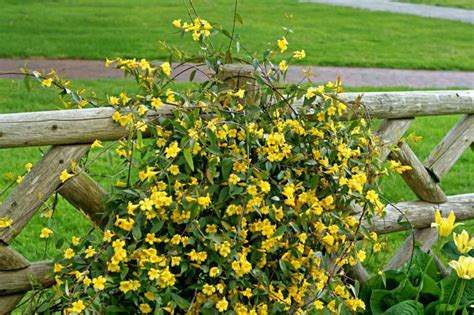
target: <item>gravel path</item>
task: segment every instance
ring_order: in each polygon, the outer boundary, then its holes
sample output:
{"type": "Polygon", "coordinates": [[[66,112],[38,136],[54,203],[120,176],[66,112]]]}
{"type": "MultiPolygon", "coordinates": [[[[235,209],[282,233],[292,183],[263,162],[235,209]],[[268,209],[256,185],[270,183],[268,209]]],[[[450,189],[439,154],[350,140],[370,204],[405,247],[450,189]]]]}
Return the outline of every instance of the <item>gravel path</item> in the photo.
{"type": "MultiPolygon", "coordinates": [[[[371,68],[329,67],[313,67],[312,71],[317,75],[313,80],[315,82],[321,82],[334,81],[337,76],[341,77],[344,85],[354,87],[366,86],[381,87],[386,86],[393,87],[398,86],[418,88],[438,88],[461,87],[474,88],[474,72],[452,71],[412,70],[393,69],[371,68]]],[[[104,62],[100,61],[82,60],[56,60],[34,59],[27,60],[19,59],[0,59],[0,79],[5,78],[19,78],[22,76],[10,74],[5,75],[5,73],[19,72],[20,66],[47,72],[53,69],[57,71],[60,75],[69,79],[112,79],[123,78],[122,72],[116,69],[104,68],[104,62]]],[[[303,77],[302,70],[309,68],[306,66],[291,66],[288,71],[287,78],[287,82],[299,82],[303,77]]],[[[187,81],[189,77],[189,71],[178,77],[178,81],[183,82],[187,81]]],[[[197,73],[195,80],[202,80],[204,76],[197,73]]]]}
{"type": "Polygon", "coordinates": [[[345,6],[376,11],[383,11],[407,14],[416,15],[425,17],[445,19],[459,21],[474,24],[474,11],[465,9],[444,7],[420,4],[404,3],[387,0],[300,0],[300,2],[304,2],[321,3],[339,6],[345,6]]]}

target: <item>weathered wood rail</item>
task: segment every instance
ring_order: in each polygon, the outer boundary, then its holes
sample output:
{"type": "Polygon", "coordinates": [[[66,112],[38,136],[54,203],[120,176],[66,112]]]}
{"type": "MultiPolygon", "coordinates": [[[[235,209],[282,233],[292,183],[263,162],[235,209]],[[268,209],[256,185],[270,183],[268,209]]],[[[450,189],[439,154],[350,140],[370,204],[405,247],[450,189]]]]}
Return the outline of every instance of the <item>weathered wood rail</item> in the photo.
{"type": "MultiPolygon", "coordinates": [[[[465,150],[474,143],[474,91],[432,91],[428,92],[383,92],[365,93],[362,98],[362,107],[356,105],[358,113],[383,120],[377,131],[383,150],[382,157],[397,160],[414,168],[402,175],[407,184],[417,195],[419,201],[405,202],[386,206],[386,216],[370,224],[363,222],[365,226],[379,233],[389,233],[408,229],[407,225],[401,222],[408,221],[415,230],[388,264],[386,268],[398,268],[411,256],[413,236],[423,244],[423,249],[428,251],[436,236],[435,230],[430,228],[436,208],[441,208],[444,215],[449,210],[454,210],[458,221],[474,219],[474,193],[447,197],[438,184],[465,150]],[[399,151],[391,152],[389,148],[398,143],[417,116],[462,115],[459,121],[433,151],[424,163],[420,162],[407,143],[401,144],[399,151]]],[[[95,140],[109,141],[119,139],[127,135],[127,131],[111,121],[113,108],[89,109],[7,114],[0,115],[0,148],[9,148],[31,146],[52,146],[46,155],[33,168],[0,206],[0,218],[7,216],[13,220],[13,226],[0,230],[0,314],[9,313],[25,293],[32,288],[32,283],[48,286],[54,283],[50,261],[31,263],[9,246],[14,239],[44,202],[57,190],[72,204],[87,213],[99,226],[102,211],[101,200],[105,193],[104,189],[83,171],[64,185],[59,180],[60,171],[70,167],[72,161],[78,162],[95,140]]],[[[349,106],[357,99],[358,93],[347,93],[339,95],[349,106]]],[[[360,280],[364,280],[369,276],[360,263],[353,271],[360,280]]],[[[148,120],[153,123],[157,116],[168,112],[170,108],[164,108],[160,113],[149,113],[148,120]]]]}

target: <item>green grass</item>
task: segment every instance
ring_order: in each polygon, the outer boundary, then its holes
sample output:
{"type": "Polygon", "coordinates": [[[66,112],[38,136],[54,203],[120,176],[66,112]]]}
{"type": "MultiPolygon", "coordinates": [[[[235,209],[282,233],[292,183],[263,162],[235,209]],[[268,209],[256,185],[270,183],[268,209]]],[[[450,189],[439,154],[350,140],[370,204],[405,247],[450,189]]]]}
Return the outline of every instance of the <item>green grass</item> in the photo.
{"type": "Polygon", "coordinates": [[[431,5],[449,7],[453,7],[467,9],[474,10],[474,1],[470,0],[397,0],[400,2],[406,2],[431,5]]]}
{"type": "MultiPolygon", "coordinates": [[[[4,113],[45,110],[54,110],[61,107],[55,92],[51,90],[40,88],[37,84],[29,94],[20,80],[0,80],[0,113],[4,113]]],[[[426,158],[430,151],[455,123],[459,116],[446,116],[444,117],[433,117],[417,118],[415,122],[409,131],[423,136],[423,140],[413,147],[420,159],[426,158]]],[[[30,260],[34,261],[54,256],[58,251],[52,245],[38,238],[41,228],[47,224],[46,219],[36,215],[14,242],[13,246],[30,260]]],[[[474,192],[474,155],[468,149],[441,183],[441,187],[448,195],[474,192]]],[[[41,151],[37,148],[0,149],[0,192],[9,184],[3,175],[10,172],[16,176],[24,172],[24,163],[38,161],[41,157],[41,151]]],[[[76,210],[61,198],[57,208],[57,216],[55,222],[57,233],[68,239],[73,235],[80,235],[90,228],[89,222],[76,210]]],[[[100,95],[117,93],[122,90],[133,91],[134,83],[128,80],[92,80],[90,81],[75,81],[73,85],[78,88],[83,87],[89,90],[101,91],[100,95]]],[[[405,200],[415,200],[416,198],[403,182],[399,176],[390,176],[383,181],[382,189],[385,197],[394,202],[405,200]]],[[[386,236],[388,250],[375,257],[370,257],[368,261],[369,269],[374,272],[386,262],[403,241],[408,232],[401,232],[386,236]]],[[[94,174],[99,174],[110,167],[106,159],[102,159],[89,171],[94,174]]],[[[409,88],[347,88],[348,91],[405,90],[409,88]]],[[[470,222],[464,227],[470,230],[474,230],[474,222],[470,222]]],[[[110,183],[99,177],[95,178],[106,186],[110,183]]]]}
{"type": "MultiPolygon", "coordinates": [[[[401,68],[474,70],[473,26],[465,23],[425,18],[407,15],[359,10],[318,4],[299,3],[295,0],[240,0],[239,9],[245,25],[238,25],[242,43],[252,51],[262,51],[284,34],[281,27],[291,24],[295,34],[288,35],[290,50],[305,49],[307,54],[306,64],[348,66],[401,68]],[[284,17],[289,14],[294,17],[291,23],[284,17]]],[[[168,0],[117,0],[112,2],[105,0],[45,0],[40,2],[31,0],[0,0],[0,42],[3,43],[0,56],[7,57],[30,57],[100,59],[117,56],[159,59],[166,56],[165,52],[160,50],[158,41],[163,40],[182,48],[191,49],[195,46],[187,35],[185,39],[181,39],[170,25],[174,18],[187,18],[182,1],[168,0]]],[[[230,30],[233,11],[233,0],[200,0],[194,2],[201,15],[211,21],[220,23],[230,30]]]]}

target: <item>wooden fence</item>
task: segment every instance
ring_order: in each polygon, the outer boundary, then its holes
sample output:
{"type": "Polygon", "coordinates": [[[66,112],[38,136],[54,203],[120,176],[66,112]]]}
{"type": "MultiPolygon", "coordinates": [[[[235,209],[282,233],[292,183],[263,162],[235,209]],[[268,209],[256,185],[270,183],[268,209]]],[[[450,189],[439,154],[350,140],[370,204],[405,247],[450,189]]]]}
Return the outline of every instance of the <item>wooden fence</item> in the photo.
{"type": "MultiPolygon", "coordinates": [[[[430,228],[436,207],[442,209],[445,216],[447,210],[454,210],[458,221],[474,219],[474,193],[448,196],[442,191],[438,184],[468,147],[474,150],[474,91],[432,91],[428,92],[407,92],[365,93],[362,99],[364,110],[372,118],[383,119],[376,133],[383,144],[383,158],[391,158],[413,169],[400,175],[420,200],[385,207],[387,215],[382,219],[377,219],[373,225],[363,222],[367,227],[379,233],[388,233],[409,229],[402,221],[408,221],[415,229],[385,268],[392,269],[401,266],[411,255],[413,237],[421,243],[424,250],[428,250],[436,238],[436,231],[430,228]],[[457,123],[434,149],[427,159],[422,163],[405,142],[401,144],[399,151],[391,152],[388,147],[398,143],[417,116],[462,115],[457,123]]],[[[14,221],[11,227],[0,230],[0,314],[9,313],[33,284],[46,287],[53,284],[52,267],[50,261],[30,262],[9,246],[45,201],[57,191],[74,206],[81,209],[100,225],[102,207],[100,202],[106,191],[83,171],[63,185],[59,179],[60,173],[71,165],[71,161],[78,161],[89,149],[92,142],[98,139],[104,141],[121,139],[128,133],[110,119],[115,109],[109,108],[88,109],[8,114],[0,115],[0,148],[8,148],[38,146],[52,146],[42,159],[38,162],[0,206],[0,218],[8,217],[14,221]]],[[[349,106],[357,97],[359,93],[345,93],[340,96],[349,106]]],[[[363,281],[369,276],[362,266],[355,267],[355,275],[363,281]]],[[[160,113],[149,114],[148,118],[152,123],[157,115],[167,112],[166,108],[160,113]]]]}

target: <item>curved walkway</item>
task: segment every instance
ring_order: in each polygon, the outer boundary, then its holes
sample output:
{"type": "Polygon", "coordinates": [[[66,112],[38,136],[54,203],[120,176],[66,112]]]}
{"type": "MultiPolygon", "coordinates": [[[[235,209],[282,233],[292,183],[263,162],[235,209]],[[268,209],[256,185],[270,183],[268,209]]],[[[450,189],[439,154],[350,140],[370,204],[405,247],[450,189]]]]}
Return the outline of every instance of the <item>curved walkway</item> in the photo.
{"type": "Polygon", "coordinates": [[[421,4],[407,3],[398,2],[391,0],[300,0],[300,2],[322,3],[331,5],[352,7],[361,9],[365,9],[375,11],[383,11],[415,15],[426,17],[453,20],[474,24],[474,10],[470,10],[457,8],[445,7],[421,4]]]}
{"type": "MultiPolygon", "coordinates": [[[[341,77],[344,85],[354,87],[368,86],[379,87],[390,87],[437,88],[463,87],[474,88],[474,72],[451,71],[415,70],[372,68],[328,67],[317,66],[312,68],[315,78],[311,81],[318,82],[334,81],[337,76],[341,77]]],[[[85,60],[70,60],[22,59],[0,59],[0,78],[18,78],[22,76],[10,73],[20,72],[20,68],[25,67],[29,69],[35,69],[47,72],[54,69],[61,75],[69,79],[113,79],[124,78],[121,70],[105,68],[103,61],[85,60]]],[[[287,82],[299,82],[303,77],[302,70],[307,70],[309,66],[290,66],[287,75],[287,82]]],[[[176,78],[181,82],[188,81],[190,71],[176,78]]],[[[204,76],[197,73],[195,81],[202,80],[204,76]]]]}

